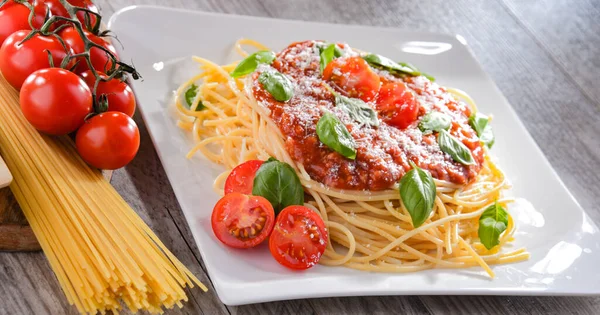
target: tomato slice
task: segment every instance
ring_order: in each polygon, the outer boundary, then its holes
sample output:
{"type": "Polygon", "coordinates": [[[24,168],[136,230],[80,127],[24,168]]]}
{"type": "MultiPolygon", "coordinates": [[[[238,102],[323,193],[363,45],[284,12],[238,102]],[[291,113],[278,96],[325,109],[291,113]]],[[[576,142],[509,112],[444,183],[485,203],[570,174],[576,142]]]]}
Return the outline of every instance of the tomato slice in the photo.
{"type": "Polygon", "coordinates": [[[407,127],[417,120],[419,108],[418,104],[413,93],[407,89],[407,86],[401,82],[395,82],[383,85],[379,93],[376,103],[376,107],[379,113],[379,115],[385,122],[398,128],[403,129],[407,127]]]}
{"type": "Polygon", "coordinates": [[[380,88],[380,78],[370,67],[366,61],[359,57],[349,57],[347,58],[337,58],[330,62],[325,68],[323,72],[323,78],[331,82],[338,88],[345,92],[350,97],[359,98],[366,102],[374,100],[380,88]]]}
{"type": "Polygon", "coordinates": [[[260,167],[264,162],[260,160],[249,160],[239,165],[233,169],[227,178],[225,182],[224,189],[226,195],[233,192],[238,192],[244,194],[252,194],[254,178],[256,173],[260,167]]]}
{"type": "Polygon", "coordinates": [[[313,266],[318,263],[327,245],[328,234],[323,221],[317,213],[306,207],[302,206],[289,206],[279,214],[269,241],[269,246],[272,256],[282,265],[289,268],[297,270],[304,270],[313,266]]]}
{"type": "Polygon", "coordinates": [[[269,235],[273,229],[275,213],[273,208],[268,200],[262,197],[245,195],[240,193],[235,192],[226,195],[218,201],[213,210],[211,220],[212,228],[215,235],[220,241],[226,245],[236,248],[248,248],[256,246],[265,240],[269,235]]]}

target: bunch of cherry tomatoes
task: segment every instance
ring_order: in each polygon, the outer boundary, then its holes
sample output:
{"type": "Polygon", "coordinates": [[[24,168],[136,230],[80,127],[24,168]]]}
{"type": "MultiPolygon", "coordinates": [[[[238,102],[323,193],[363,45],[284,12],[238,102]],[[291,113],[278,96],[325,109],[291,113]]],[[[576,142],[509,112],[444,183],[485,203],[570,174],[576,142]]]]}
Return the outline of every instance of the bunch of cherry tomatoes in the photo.
{"type": "Polygon", "coordinates": [[[92,166],[102,169],[115,169],[125,166],[134,158],[138,150],[140,141],[139,130],[132,118],[136,105],[135,97],[131,88],[122,79],[122,69],[113,46],[99,35],[100,18],[97,7],[89,0],[68,0],[66,4],[58,0],[36,0],[24,2],[8,0],[0,8],[0,71],[8,83],[20,92],[20,106],[25,117],[37,130],[49,135],[65,135],[75,133],[76,147],[82,158],[92,166]],[[77,19],[71,19],[73,11],[77,19]],[[85,44],[92,41],[94,46],[85,44]]]}

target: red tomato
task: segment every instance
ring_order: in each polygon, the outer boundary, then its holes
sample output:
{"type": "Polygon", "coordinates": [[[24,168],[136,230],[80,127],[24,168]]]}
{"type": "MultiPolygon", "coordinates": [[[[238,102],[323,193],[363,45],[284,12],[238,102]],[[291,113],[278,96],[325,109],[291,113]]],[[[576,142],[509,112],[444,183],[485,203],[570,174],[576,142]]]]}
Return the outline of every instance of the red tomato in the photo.
{"type": "Polygon", "coordinates": [[[25,80],[20,92],[20,103],[23,114],[32,125],[38,130],[51,135],[63,135],[73,132],[83,124],[85,117],[92,111],[92,94],[85,82],[72,72],[58,68],[49,68],[36,71],[25,80]]]}
{"type": "Polygon", "coordinates": [[[216,237],[224,244],[236,248],[248,248],[256,246],[265,240],[269,235],[273,229],[275,213],[273,208],[268,200],[260,196],[250,196],[235,192],[226,195],[218,201],[213,210],[211,218],[212,229],[216,237]]]}
{"type": "Polygon", "coordinates": [[[366,102],[373,100],[376,96],[380,88],[380,79],[378,75],[372,71],[370,67],[366,61],[359,57],[351,57],[347,58],[337,58],[330,62],[323,71],[323,78],[334,83],[337,87],[346,92],[349,97],[359,98],[366,102]]]}
{"type": "Polygon", "coordinates": [[[243,163],[234,168],[226,179],[224,187],[225,195],[234,192],[238,192],[244,194],[252,194],[253,185],[254,179],[256,173],[260,167],[264,162],[260,160],[251,160],[243,163]]]}
{"type": "MultiPolygon", "coordinates": [[[[5,39],[13,33],[20,30],[30,30],[31,28],[28,21],[30,10],[24,5],[10,1],[0,8],[0,46],[5,40],[5,39]]],[[[38,28],[43,25],[45,16],[46,9],[43,6],[37,5],[34,8],[35,15],[33,21],[34,27],[38,28]]]]}
{"type": "Polygon", "coordinates": [[[278,216],[272,233],[269,240],[269,246],[272,256],[282,265],[289,268],[299,270],[307,269],[317,264],[325,250],[327,244],[328,234],[323,221],[317,213],[306,207],[302,206],[289,206],[283,210],[278,216]]]}
{"type": "Polygon", "coordinates": [[[112,111],[99,114],[86,121],[79,129],[76,135],[76,146],[79,153],[84,160],[91,165],[97,168],[102,169],[112,170],[120,168],[126,165],[134,158],[138,151],[140,142],[140,136],[138,128],[133,119],[121,112],[116,112],[112,111]]]}
{"type": "MultiPolygon", "coordinates": [[[[36,0],[36,3],[40,2],[49,7],[49,8],[53,16],[60,16],[70,18],[69,14],[65,7],[61,4],[59,0],[36,0]]],[[[74,6],[84,8],[96,13],[99,13],[97,6],[90,0],[67,0],[68,3],[74,6]]],[[[82,11],[77,11],[77,19],[81,22],[83,27],[87,29],[85,22],[85,18],[86,12],[82,11]]],[[[92,28],[95,24],[97,19],[93,14],[89,14],[90,18],[90,25],[92,28]]],[[[64,22],[57,22],[56,25],[66,24],[64,22]]]]}
{"type": "Polygon", "coordinates": [[[17,89],[19,89],[27,77],[37,70],[48,68],[50,67],[47,50],[51,53],[55,68],[59,67],[66,56],[67,52],[56,37],[36,35],[19,46],[20,42],[28,35],[29,31],[22,30],[14,33],[8,37],[0,49],[0,70],[8,82],[17,89]]]}
{"type": "Polygon", "coordinates": [[[403,129],[415,122],[418,116],[419,106],[413,93],[409,91],[404,83],[398,82],[400,83],[389,83],[382,86],[376,102],[376,107],[381,118],[390,125],[403,129]]]}
{"type": "MultiPolygon", "coordinates": [[[[83,53],[85,49],[84,43],[76,29],[73,27],[67,27],[60,31],[59,35],[72,50],[77,54],[83,53]]],[[[106,73],[107,71],[111,69],[113,63],[108,54],[104,51],[95,47],[90,49],[90,60],[95,70],[106,73]]],[[[83,31],[89,40],[105,48],[116,56],[116,51],[113,45],[112,45],[101,38],[87,31],[83,31]]],[[[76,69],[76,73],[82,73],[90,69],[84,58],[78,58],[79,63],[76,69]]]]}
{"type": "MultiPolygon", "coordinates": [[[[109,81],[99,81],[96,92],[96,96],[98,100],[102,94],[106,95],[108,100],[108,111],[117,111],[122,112],[131,117],[134,115],[136,106],[135,96],[131,88],[126,83],[121,81],[118,79],[112,79],[109,81]]],[[[81,76],[88,85],[91,90],[93,90],[96,80],[91,70],[89,70],[82,73],[81,76]]],[[[104,73],[99,73],[102,77],[106,77],[104,73]]]]}

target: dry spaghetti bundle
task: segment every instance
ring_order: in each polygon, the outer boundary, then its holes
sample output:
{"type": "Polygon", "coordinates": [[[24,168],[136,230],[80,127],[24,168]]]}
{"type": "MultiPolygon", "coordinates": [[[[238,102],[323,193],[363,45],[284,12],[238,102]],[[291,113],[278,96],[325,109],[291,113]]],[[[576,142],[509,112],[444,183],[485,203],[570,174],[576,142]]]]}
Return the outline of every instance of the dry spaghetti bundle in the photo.
{"type": "MultiPolygon", "coordinates": [[[[434,268],[464,268],[481,265],[493,278],[493,272],[488,265],[521,261],[530,257],[524,248],[505,250],[513,240],[514,224],[511,218],[498,246],[488,251],[478,239],[478,221],[485,209],[497,202],[503,205],[513,200],[503,197],[503,193],[509,186],[502,172],[491,160],[487,154],[482,169],[474,182],[467,186],[435,179],[437,193],[432,216],[420,227],[414,229],[409,213],[401,202],[397,188],[381,191],[341,190],[326,186],[312,179],[301,164],[294,161],[285,148],[285,138],[270,117],[268,111],[255,100],[249,88],[249,78],[236,79],[229,76],[237,63],[221,66],[199,57],[193,57],[200,66],[201,72],[182,85],[177,92],[175,104],[179,119],[178,126],[192,133],[196,144],[188,155],[189,159],[198,151],[215,163],[223,164],[228,169],[215,180],[215,189],[222,194],[222,184],[232,168],[247,160],[256,159],[265,160],[271,156],[292,166],[297,172],[305,191],[311,198],[305,204],[319,213],[328,226],[330,242],[320,263],[326,265],[341,265],[361,270],[388,272],[410,272],[434,268]],[[193,84],[197,84],[198,94],[190,106],[184,104],[183,95],[193,84]]],[[[266,49],[263,45],[249,40],[240,40],[235,46],[242,56],[248,56],[241,48],[241,44],[248,44],[260,50],[266,49]]],[[[457,97],[475,106],[471,99],[459,91],[449,90],[457,97]]]]}
{"type": "Polygon", "coordinates": [[[0,84],[0,104],[2,111],[0,118],[0,151],[15,179],[10,187],[42,247],[70,303],[75,305],[80,312],[94,313],[120,309],[120,301],[124,302],[131,311],[146,310],[156,313],[187,300],[184,288],[195,283],[205,291],[206,287],[169,251],[151,230],[103,177],[99,171],[91,168],[80,158],[68,137],[50,137],[39,134],[27,121],[20,111],[17,94],[2,80],[0,84]]]}

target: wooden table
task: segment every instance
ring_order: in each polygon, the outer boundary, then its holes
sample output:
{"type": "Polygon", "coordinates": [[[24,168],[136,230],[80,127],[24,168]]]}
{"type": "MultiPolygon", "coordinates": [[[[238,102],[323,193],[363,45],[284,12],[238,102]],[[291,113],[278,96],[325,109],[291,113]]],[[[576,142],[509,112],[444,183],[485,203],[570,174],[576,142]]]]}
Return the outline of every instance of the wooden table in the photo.
{"type": "MultiPolygon", "coordinates": [[[[458,1],[436,0],[386,1],[364,0],[351,1],[305,0],[174,0],[170,1],[148,0],[97,0],[106,17],[129,4],[159,4],[187,9],[335,23],[371,25],[460,34],[465,37],[476,56],[510,102],[563,181],[595,222],[600,225],[600,204],[595,197],[600,196],[600,62],[600,0],[520,0],[458,1]]],[[[211,287],[208,293],[189,290],[190,300],[183,309],[169,312],[191,314],[291,314],[359,313],[380,314],[386,313],[417,314],[473,313],[516,314],[585,314],[600,313],[600,297],[520,297],[438,296],[329,298],[278,302],[227,308],[222,304],[211,287]]],[[[136,115],[142,134],[142,142],[139,154],[132,164],[114,174],[112,183],[173,252],[203,281],[211,286],[204,265],[141,118],[136,115]]],[[[68,305],[48,264],[42,253],[0,253],[0,314],[74,314],[76,310],[68,305]]]]}

